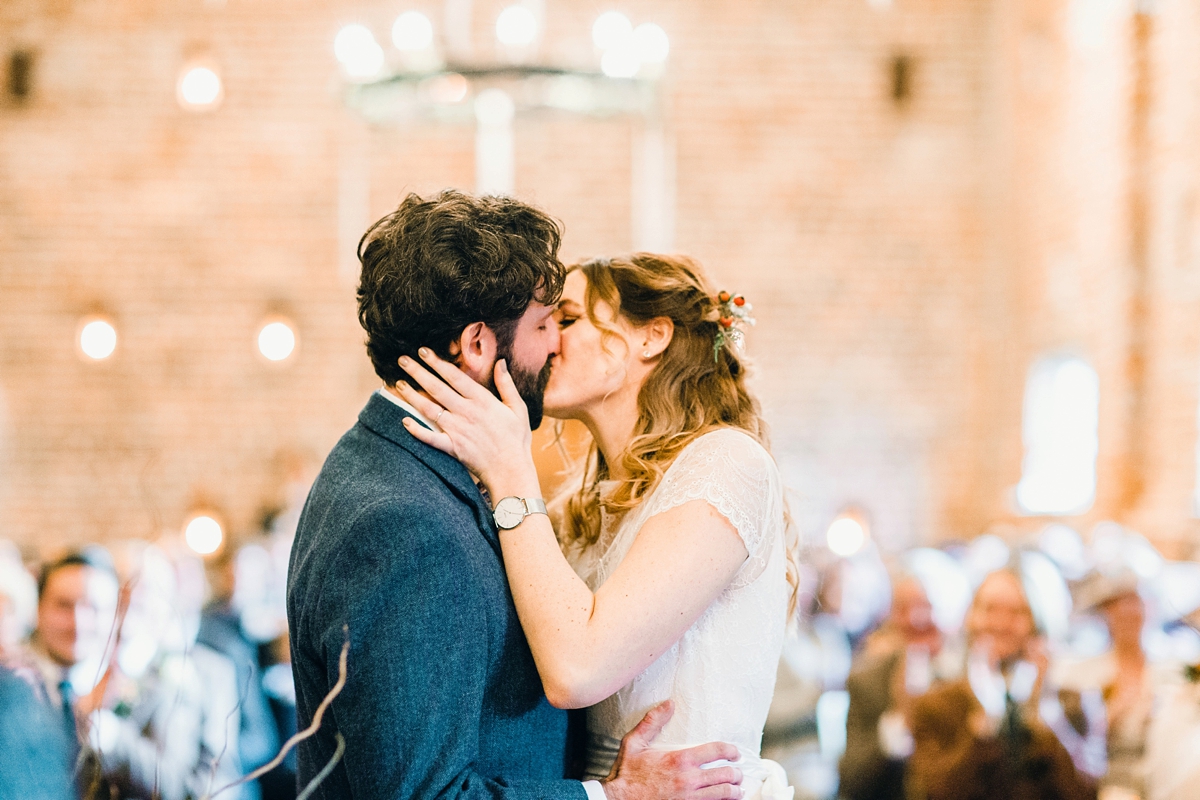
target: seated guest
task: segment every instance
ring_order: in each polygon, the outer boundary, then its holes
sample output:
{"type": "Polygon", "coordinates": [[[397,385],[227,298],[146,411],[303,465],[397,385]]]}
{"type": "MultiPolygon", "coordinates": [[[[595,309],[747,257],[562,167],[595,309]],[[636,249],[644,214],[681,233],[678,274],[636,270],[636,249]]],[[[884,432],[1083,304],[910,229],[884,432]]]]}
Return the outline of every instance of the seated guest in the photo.
{"type": "MultiPolygon", "coordinates": [[[[1160,698],[1148,727],[1143,774],[1147,791],[1144,800],[1196,800],[1200,795],[1200,664],[1192,664],[1178,670],[1170,683],[1160,687],[1160,698]]],[[[1200,629],[1200,611],[1192,610],[1182,622],[1200,629]]]]}
{"type": "Polygon", "coordinates": [[[890,615],[878,631],[871,636],[848,678],[849,708],[847,719],[846,750],[839,764],[840,795],[849,800],[901,800],[904,796],[904,768],[912,746],[906,723],[906,712],[910,696],[925,692],[934,676],[933,661],[942,650],[943,638],[933,619],[932,606],[920,581],[906,574],[895,581],[890,615]]]}
{"type": "Polygon", "coordinates": [[[117,577],[107,552],[94,547],[66,555],[42,568],[38,584],[37,624],[27,653],[36,696],[45,704],[68,744],[68,763],[75,773],[77,783],[87,795],[95,791],[98,775],[87,766],[88,759],[80,757],[78,720],[92,711],[97,695],[103,692],[103,681],[93,687],[103,674],[103,655],[115,628],[119,589],[117,577]],[[78,697],[77,689],[87,693],[78,697]]]}
{"type": "MultiPolygon", "coordinates": [[[[936,800],[1040,800],[1044,798],[1071,800],[1097,797],[1093,779],[1078,768],[1060,739],[1063,713],[1055,695],[1046,685],[1048,659],[1036,627],[1034,616],[1018,573],[1002,569],[987,576],[978,589],[965,622],[969,644],[968,679],[936,687],[912,702],[908,718],[915,746],[908,766],[908,796],[936,800]]],[[[1074,734],[1081,742],[1088,738],[1074,734]]]]}
{"type": "Polygon", "coordinates": [[[24,660],[24,644],[36,621],[37,596],[36,581],[26,568],[17,549],[9,542],[0,540],[0,662],[11,666],[24,660]]]}
{"type": "Polygon", "coordinates": [[[1145,797],[1144,762],[1146,735],[1158,691],[1164,683],[1164,668],[1149,663],[1142,645],[1142,635],[1145,622],[1145,606],[1139,593],[1137,576],[1130,571],[1113,575],[1096,573],[1088,577],[1077,591],[1077,606],[1083,611],[1097,612],[1104,618],[1109,632],[1111,649],[1097,657],[1064,665],[1058,669],[1060,685],[1083,690],[1092,689],[1101,691],[1105,702],[1107,719],[1107,773],[1101,780],[1102,789],[1110,787],[1123,789],[1126,796],[1145,797]]]}
{"type": "MultiPolygon", "coordinates": [[[[105,778],[125,799],[181,800],[209,795],[241,777],[238,755],[237,718],[238,689],[233,665],[217,652],[194,642],[199,624],[199,604],[189,608],[180,595],[175,565],[156,547],[135,541],[124,548],[131,553],[130,593],[116,658],[101,706],[91,715],[89,741],[101,764],[105,778]]],[[[222,800],[244,800],[243,787],[220,793],[222,800]]]]}
{"type": "Polygon", "coordinates": [[[70,728],[63,722],[62,718],[35,694],[33,687],[10,669],[0,666],[0,779],[0,800],[72,800],[76,795],[72,779],[70,728]]]}
{"type": "MultiPolygon", "coordinates": [[[[279,733],[264,691],[258,644],[251,640],[242,627],[241,616],[234,604],[237,576],[235,551],[228,549],[206,564],[212,596],[202,613],[197,641],[227,657],[234,665],[241,698],[239,713],[239,756],[243,768],[248,771],[256,770],[274,758],[281,744],[279,733]]],[[[261,780],[246,787],[248,800],[255,800],[260,794],[261,780]]]]}

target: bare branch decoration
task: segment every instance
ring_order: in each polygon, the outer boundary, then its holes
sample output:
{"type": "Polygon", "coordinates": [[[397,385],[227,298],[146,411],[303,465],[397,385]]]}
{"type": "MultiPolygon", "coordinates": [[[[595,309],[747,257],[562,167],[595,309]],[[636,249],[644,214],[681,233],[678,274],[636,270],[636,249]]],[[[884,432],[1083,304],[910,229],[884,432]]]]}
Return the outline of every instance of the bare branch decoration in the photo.
{"type": "MultiPolygon", "coordinates": [[[[304,730],[292,736],[283,746],[274,759],[256,770],[206,796],[203,800],[211,800],[227,790],[256,779],[269,772],[281,763],[293,747],[316,733],[320,727],[323,715],[344,687],[347,676],[347,663],[350,644],[348,636],[348,625],[343,625],[345,638],[339,658],[338,679],[334,685],[315,710],[311,724],[304,730]]],[[[345,750],[345,742],[338,733],[338,747],[330,761],[313,780],[297,800],[310,794],[329,773],[340,759],[345,750]]]]}

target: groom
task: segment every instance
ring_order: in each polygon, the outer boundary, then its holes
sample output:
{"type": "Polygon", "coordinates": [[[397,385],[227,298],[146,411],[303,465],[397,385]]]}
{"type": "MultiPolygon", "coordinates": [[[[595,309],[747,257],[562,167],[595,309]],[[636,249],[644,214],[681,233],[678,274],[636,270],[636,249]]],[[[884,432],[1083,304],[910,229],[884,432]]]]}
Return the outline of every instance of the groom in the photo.
{"type": "Polygon", "coordinates": [[[347,679],[315,735],[299,744],[299,782],[306,786],[334,757],[341,736],[345,752],[313,796],[325,798],[455,800],[723,800],[740,797],[740,787],[714,780],[741,780],[736,770],[700,770],[700,764],[736,758],[736,747],[716,744],[675,752],[654,751],[649,744],[671,715],[669,706],[654,708],[626,738],[612,776],[605,782],[568,780],[567,715],[549,705],[508,590],[491,503],[461,463],[411,437],[401,422],[407,415],[430,427],[437,426],[399,398],[393,386],[405,377],[396,360],[426,345],[488,386],[496,359],[505,358],[536,427],[542,416],[542,394],[560,338],[553,312],[565,278],[557,223],[537,209],[507,198],[479,198],[448,191],[428,200],[409,194],[396,211],[371,226],[360,244],[359,316],[372,362],[385,387],[371,397],[355,425],[332,450],[314,484],[299,523],[289,568],[288,613],[300,729],[310,726],[318,706],[338,680],[340,650],[349,642],[347,679]]]}

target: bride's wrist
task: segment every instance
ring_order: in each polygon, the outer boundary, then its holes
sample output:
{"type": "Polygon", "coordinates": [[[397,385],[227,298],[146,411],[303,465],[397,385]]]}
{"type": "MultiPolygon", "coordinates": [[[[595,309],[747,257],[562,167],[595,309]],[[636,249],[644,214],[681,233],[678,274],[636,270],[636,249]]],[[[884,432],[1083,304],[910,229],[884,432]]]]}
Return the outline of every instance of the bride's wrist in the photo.
{"type": "Polygon", "coordinates": [[[507,469],[503,472],[485,478],[485,483],[491,495],[493,504],[504,497],[511,496],[516,496],[524,498],[538,498],[542,496],[539,478],[535,469],[530,465],[525,467],[507,469]]]}

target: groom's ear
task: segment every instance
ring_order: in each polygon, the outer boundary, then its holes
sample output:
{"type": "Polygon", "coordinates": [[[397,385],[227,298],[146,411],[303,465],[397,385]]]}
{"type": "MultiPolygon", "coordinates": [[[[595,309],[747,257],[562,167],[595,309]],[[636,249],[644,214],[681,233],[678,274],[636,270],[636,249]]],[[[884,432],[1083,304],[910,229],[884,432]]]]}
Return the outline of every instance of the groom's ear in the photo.
{"type": "Polygon", "coordinates": [[[486,386],[491,384],[493,370],[497,356],[497,341],[494,331],[483,322],[476,322],[467,326],[460,335],[456,343],[452,343],[451,350],[455,349],[454,344],[457,344],[456,364],[475,381],[486,386]]]}

